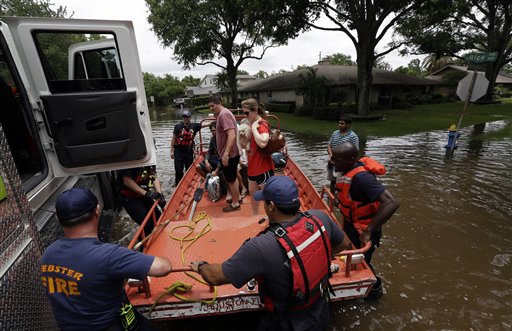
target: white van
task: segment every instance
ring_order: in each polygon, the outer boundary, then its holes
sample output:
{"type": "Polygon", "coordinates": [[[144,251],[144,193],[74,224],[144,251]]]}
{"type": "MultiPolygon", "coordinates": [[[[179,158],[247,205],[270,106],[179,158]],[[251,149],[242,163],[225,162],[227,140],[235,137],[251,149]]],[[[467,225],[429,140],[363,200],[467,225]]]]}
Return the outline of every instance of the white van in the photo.
{"type": "Polygon", "coordinates": [[[143,80],[132,22],[14,17],[0,18],[0,150],[1,156],[0,185],[0,294],[2,305],[0,309],[0,328],[7,330],[50,330],[56,328],[53,317],[39,280],[38,260],[44,248],[58,237],[60,229],[55,218],[54,201],[62,191],[77,186],[90,188],[102,199],[103,213],[112,216],[113,196],[108,173],[113,170],[155,164],[156,158],[143,80]]]}

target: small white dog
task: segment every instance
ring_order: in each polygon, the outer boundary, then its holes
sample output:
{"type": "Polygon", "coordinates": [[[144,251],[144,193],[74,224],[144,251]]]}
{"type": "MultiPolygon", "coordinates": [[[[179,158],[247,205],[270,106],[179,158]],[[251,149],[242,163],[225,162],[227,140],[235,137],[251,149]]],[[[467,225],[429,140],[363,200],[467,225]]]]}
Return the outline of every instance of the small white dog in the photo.
{"type": "Polygon", "coordinates": [[[245,148],[248,152],[252,135],[251,126],[248,124],[243,123],[239,125],[239,132],[238,130],[241,146],[244,147],[245,145],[245,148]]]}

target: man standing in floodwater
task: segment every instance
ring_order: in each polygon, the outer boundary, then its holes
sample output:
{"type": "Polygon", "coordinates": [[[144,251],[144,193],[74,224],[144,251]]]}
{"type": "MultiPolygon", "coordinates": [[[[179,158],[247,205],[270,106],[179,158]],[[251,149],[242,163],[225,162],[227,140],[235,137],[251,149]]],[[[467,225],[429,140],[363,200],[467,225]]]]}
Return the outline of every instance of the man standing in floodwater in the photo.
{"type": "MultiPolygon", "coordinates": [[[[365,246],[367,242],[371,240],[372,246],[365,254],[365,260],[374,271],[371,262],[372,257],[375,247],[379,247],[382,234],[381,226],[388,221],[399,207],[399,204],[391,193],[376,178],[375,174],[385,174],[385,169],[383,165],[368,157],[357,159],[358,149],[351,142],[344,142],[337,146],[333,151],[331,159],[335,168],[340,174],[336,180],[336,189],[339,202],[339,207],[344,219],[344,230],[354,245],[358,248],[365,246]]],[[[381,279],[377,275],[377,280],[368,297],[376,299],[382,296],[382,288],[381,279]]]]}
{"type": "Polygon", "coordinates": [[[182,116],[184,120],[174,126],[173,135],[171,140],[170,157],[174,160],[175,174],[175,181],[174,186],[177,186],[183,177],[184,174],[192,164],[194,159],[194,139],[196,134],[201,128],[201,124],[191,122],[191,113],[185,109],[182,116]]]}
{"type": "Polygon", "coordinates": [[[359,140],[358,136],[355,132],[351,130],[351,126],[352,120],[349,116],[345,115],[341,115],[338,122],[338,130],[334,131],[331,136],[328,143],[327,149],[329,160],[328,158],[327,171],[327,178],[330,182],[330,189],[333,194],[335,194],[334,188],[336,179],[333,174],[334,170],[334,166],[330,160],[331,160],[333,149],[343,142],[347,141],[352,143],[359,150],[359,140]]]}

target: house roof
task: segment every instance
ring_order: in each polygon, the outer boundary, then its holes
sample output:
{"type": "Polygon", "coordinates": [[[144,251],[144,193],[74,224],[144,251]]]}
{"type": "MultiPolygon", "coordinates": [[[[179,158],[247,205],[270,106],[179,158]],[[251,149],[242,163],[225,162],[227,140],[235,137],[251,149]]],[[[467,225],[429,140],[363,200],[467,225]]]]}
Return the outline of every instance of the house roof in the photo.
{"type": "MultiPolygon", "coordinates": [[[[239,92],[255,91],[278,90],[284,90],[295,89],[300,75],[306,76],[309,69],[302,69],[293,72],[289,72],[276,75],[262,79],[240,83],[239,92]]],[[[357,85],[357,66],[343,66],[327,64],[320,64],[314,65],[310,68],[317,69],[316,73],[317,77],[325,77],[326,81],[326,85],[336,85],[340,86],[347,85],[357,85]]],[[[373,68],[373,85],[419,85],[423,86],[438,85],[437,81],[379,69],[373,68]]]]}
{"type": "MultiPolygon", "coordinates": [[[[456,71],[469,73],[473,71],[471,70],[467,70],[468,66],[447,65],[442,68],[432,73],[431,75],[427,76],[427,78],[432,79],[437,81],[441,81],[443,78],[445,72],[454,70],[456,71]]],[[[512,76],[509,75],[503,72],[500,72],[497,77],[495,83],[498,84],[512,84],[512,76]]],[[[483,73],[483,71],[478,71],[479,73],[483,73]]]]}

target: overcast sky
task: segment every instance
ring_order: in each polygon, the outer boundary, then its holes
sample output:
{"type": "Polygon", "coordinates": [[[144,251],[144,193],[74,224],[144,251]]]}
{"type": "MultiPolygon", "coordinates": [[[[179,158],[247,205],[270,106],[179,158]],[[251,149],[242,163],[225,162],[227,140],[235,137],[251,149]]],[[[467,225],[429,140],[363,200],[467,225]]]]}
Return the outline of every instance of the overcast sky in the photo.
{"type": "MultiPolygon", "coordinates": [[[[193,67],[190,71],[186,71],[176,62],[172,60],[172,49],[162,47],[147,21],[147,9],[144,0],[51,0],[57,6],[66,6],[69,14],[74,13],[73,18],[96,19],[127,20],[132,21],[134,25],[141,62],[142,70],[159,76],[169,74],[181,78],[188,75],[202,79],[205,75],[220,72],[220,68],[213,65],[199,66],[193,67]]],[[[262,60],[245,60],[239,69],[245,70],[251,74],[256,74],[259,70],[263,70],[270,74],[281,69],[290,70],[300,65],[313,65],[318,62],[320,53],[322,57],[336,53],[341,53],[352,56],[352,60],[356,60],[355,50],[351,41],[342,32],[332,32],[315,29],[301,35],[295,39],[289,41],[288,45],[268,50],[262,60]]],[[[388,62],[394,70],[400,66],[405,66],[413,59],[419,57],[401,57],[395,51],[385,56],[384,61],[388,62]]],[[[387,43],[383,41],[378,47],[377,51],[382,51],[387,43]]],[[[389,40],[392,36],[389,32],[389,40]]]]}

